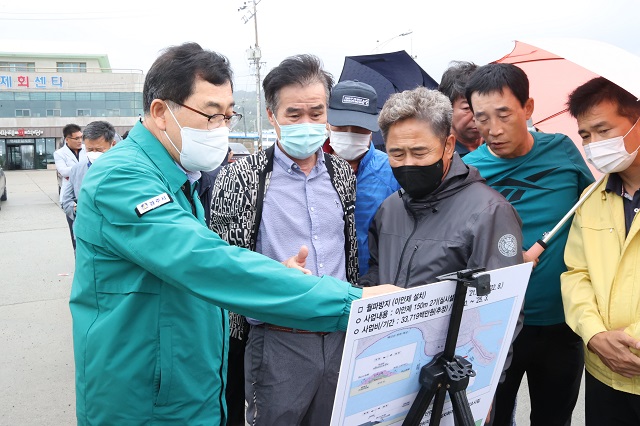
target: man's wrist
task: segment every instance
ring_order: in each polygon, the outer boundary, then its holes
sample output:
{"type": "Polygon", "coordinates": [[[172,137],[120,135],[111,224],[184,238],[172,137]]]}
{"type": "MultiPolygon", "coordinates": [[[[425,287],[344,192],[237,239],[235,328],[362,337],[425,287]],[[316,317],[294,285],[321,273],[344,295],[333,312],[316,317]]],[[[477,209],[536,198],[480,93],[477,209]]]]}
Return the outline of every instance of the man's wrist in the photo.
{"type": "Polygon", "coordinates": [[[594,341],[595,339],[595,344],[597,347],[598,341],[601,336],[600,335],[605,332],[604,331],[594,334],[589,340],[586,346],[588,347],[586,348],[592,352],[596,353],[596,352],[593,347],[594,345],[594,341]]]}

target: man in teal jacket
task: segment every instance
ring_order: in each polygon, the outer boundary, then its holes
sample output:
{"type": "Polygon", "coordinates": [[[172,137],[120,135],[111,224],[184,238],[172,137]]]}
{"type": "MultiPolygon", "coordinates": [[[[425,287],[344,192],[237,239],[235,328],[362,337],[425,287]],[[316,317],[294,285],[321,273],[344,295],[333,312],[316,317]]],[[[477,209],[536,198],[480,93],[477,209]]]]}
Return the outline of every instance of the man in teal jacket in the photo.
{"type": "MultiPolygon", "coordinates": [[[[364,294],[362,290],[334,278],[309,276],[255,253],[226,243],[204,225],[204,210],[195,193],[200,171],[216,168],[227,153],[228,130],[239,118],[233,111],[232,72],[226,58],[192,43],[167,49],[154,63],[146,77],[143,91],[145,120],[132,129],[127,139],[107,153],[88,170],[78,200],[76,223],[77,252],[76,269],[70,300],[73,326],[76,378],[77,424],[195,424],[226,424],[224,395],[228,333],[227,309],[277,325],[327,332],[346,328],[351,302],[364,294]]],[[[294,256],[285,263],[301,269],[305,261],[294,256]]]]}
{"type": "MultiPolygon", "coordinates": [[[[548,231],[554,227],[578,200],[583,190],[593,182],[593,177],[573,142],[566,135],[529,132],[527,122],[534,110],[534,99],[529,97],[529,82],[525,72],[513,64],[488,64],[477,69],[467,83],[465,91],[478,128],[486,143],[463,158],[464,163],[476,167],[489,185],[501,193],[514,207],[522,220],[523,250],[527,250],[548,231]]],[[[524,301],[524,326],[513,343],[513,357],[504,381],[498,385],[493,410],[493,426],[510,426],[516,397],[523,375],[527,375],[531,406],[531,426],[564,426],[570,424],[573,410],[577,400],[584,366],[581,340],[565,323],[560,286],[560,275],[567,270],[562,257],[570,226],[560,229],[539,259],[523,258],[536,264],[529,281],[524,301]]]]}

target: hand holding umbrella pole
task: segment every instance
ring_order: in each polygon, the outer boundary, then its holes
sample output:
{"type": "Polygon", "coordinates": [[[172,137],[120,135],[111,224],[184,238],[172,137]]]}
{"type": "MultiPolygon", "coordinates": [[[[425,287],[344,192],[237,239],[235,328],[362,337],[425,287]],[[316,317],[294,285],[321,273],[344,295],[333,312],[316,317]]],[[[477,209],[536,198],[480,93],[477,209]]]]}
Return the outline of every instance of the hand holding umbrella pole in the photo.
{"type": "Polygon", "coordinates": [[[525,253],[525,257],[529,259],[537,259],[547,247],[548,242],[554,235],[571,217],[574,213],[595,190],[597,188],[607,175],[603,174],[598,179],[582,196],[578,201],[562,219],[555,226],[552,230],[544,234],[542,238],[532,245],[525,253]]]}

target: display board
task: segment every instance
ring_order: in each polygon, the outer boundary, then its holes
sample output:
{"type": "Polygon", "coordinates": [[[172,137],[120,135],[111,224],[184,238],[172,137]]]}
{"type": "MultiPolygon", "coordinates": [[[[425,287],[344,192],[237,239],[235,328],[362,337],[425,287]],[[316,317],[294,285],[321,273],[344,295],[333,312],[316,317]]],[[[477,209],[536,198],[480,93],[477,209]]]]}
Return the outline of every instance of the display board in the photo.
{"type": "MultiPolygon", "coordinates": [[[[420,388],[419,377],[421,367],[429,363],[433,357],[443,351],[449,324],[456,283],[452,281],[442,281],[372,298],[358,300],[352,304],[331,424],[335,426],[400,425],[406,416],[420,388]]],[[[491,278],[491,294],[479,298],[473,288],[468,288],[455,354],[462,356],[472,363],[476,376],[471,379],[466,392],[475,423],[482,425],[490,407],[506,358],[521,309],[532,268],[531,262],[487,272],[491,278]]],[[[447,397],[444,407],[441,425],[453,425],[452,406],[447,397]]],[[[427,425],[431,408],[428,408],[423,421],[427,425]]]]}

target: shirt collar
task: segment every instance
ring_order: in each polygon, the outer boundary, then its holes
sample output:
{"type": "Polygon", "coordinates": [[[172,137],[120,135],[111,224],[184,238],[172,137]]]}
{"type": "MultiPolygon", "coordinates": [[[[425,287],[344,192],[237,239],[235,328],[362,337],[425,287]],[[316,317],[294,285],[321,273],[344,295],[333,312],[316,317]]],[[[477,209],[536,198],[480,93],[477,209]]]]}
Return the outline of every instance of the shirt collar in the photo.
{"type": "Polygon", "coordinates": [[[186,174],[190,184],[192,184],[197,181],[201,178],[201,172],[199,171],[192,172],[185,169],[177,162],[173,162],[186,174]]]}
{"type": "Polygon", "coordinates": [[[467,146],[463,144],[463,143],[456,139],[455,146],[455,151],[457,152],[462,156],[471,152],[467,147],[467,146]]]}
{"type": "Polygon", "coordinates": [[[623,182],[619,175],[616,173],[610,173],[605,189],[606,192],[614,193],[624,198],[628,199],[633,200],[633,195],[625,192],[623,182]]]}
{"type": "MultiPolygon", "coordinates": [[[[275,162],[279,164],[284,170],[294,169],[298,169],[299,167],[296,162],[285,154],[280,147],[278,143],[275,143],[274,158],[275,162]]],[[[324,158],[324,154],[321,147],[315,153],[317,157],[316,164],[314,167],[320,167],[325,164],[324,158]]]]}
{"type": "Polygon", "coordinates": [[[617,173],[611,173],[607,182],[605,189],[605,191],[614,193],[623,197],[624,193],[624,189],[623,184],[621,179],[617,173]]]}

